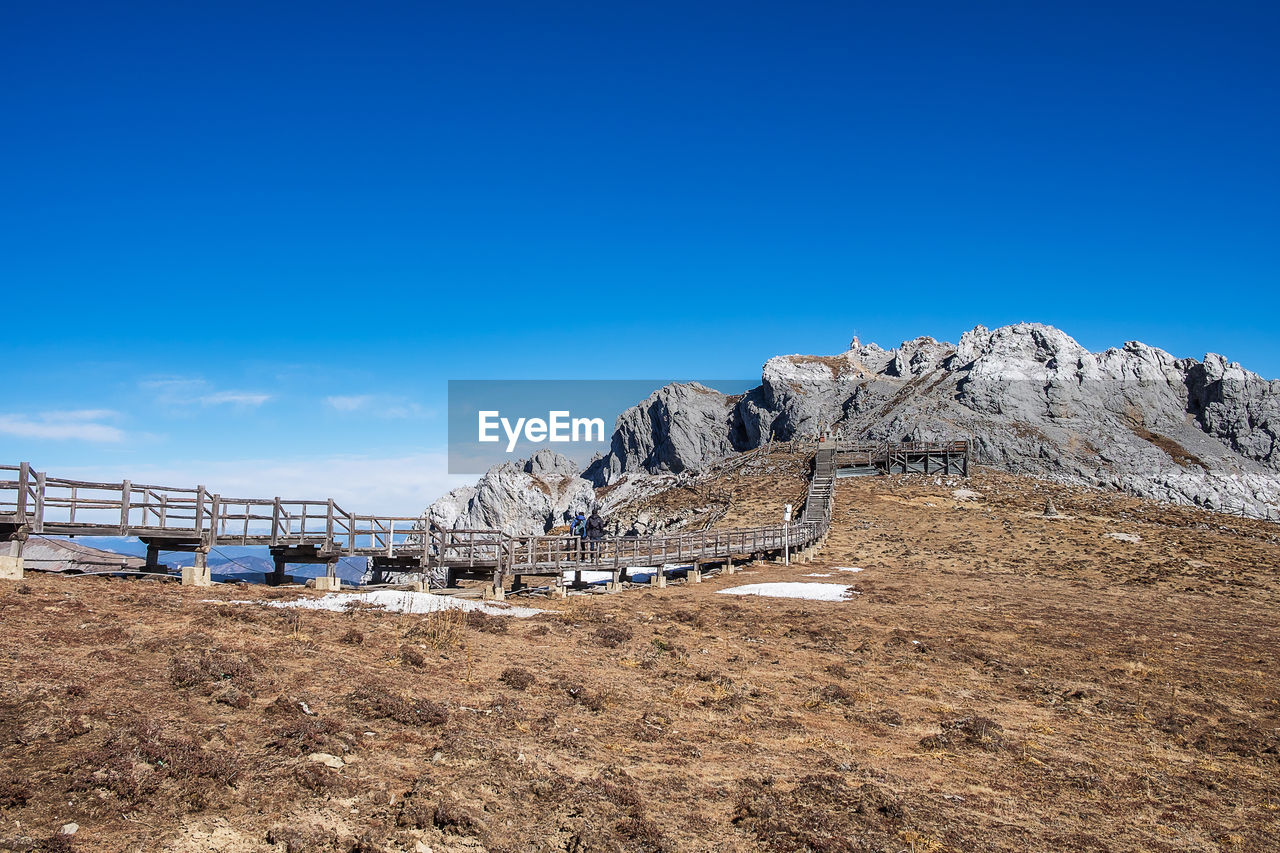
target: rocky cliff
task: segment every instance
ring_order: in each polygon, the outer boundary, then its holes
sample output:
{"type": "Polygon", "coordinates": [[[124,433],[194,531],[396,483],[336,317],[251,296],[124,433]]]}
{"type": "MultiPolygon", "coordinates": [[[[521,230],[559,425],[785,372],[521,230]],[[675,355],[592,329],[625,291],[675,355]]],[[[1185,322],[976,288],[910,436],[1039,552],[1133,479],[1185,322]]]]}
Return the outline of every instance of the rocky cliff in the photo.
{"type": "Polygon", "coordinates": [[[814,435],[823,427],[839,430],[846,439],[897,440],[972,437],[978,463],[1073,484],[1090,485],[1168,501],[1274,517],[1280,514],[1280,381],[1269,381],[1218,355],[1183,360],[1137,341],[1093,354],[1062,331],[1041,324],[1019,324],[990,330],[980,326],[964,334],[957,345],[921,337],[889,350],[854,339],[846,352],[830,356],[794,355],[772,357],[763,367],[761,384],[744,395],[728,396],[693,382],[667,385],[619,416],[608,453],[579,474],[570,460],[544,449],[527,461],[494,465],[475,486],[457,489],[430,506],[430,518],[448,527],[500,527],[514,533],[542,532],[592,504],[594,485],[644,490],[645,475],[685,475],[701,471],[718,458],[771,441],[814,435]]]}
{"type": "Polygon", "coordinates": [[[561,455],[543,448],[527,460],[500,463],[490,468],[475,485],[455,489],[434,502],[427,511],[428,517],[440,527],[468,529],[501,529],[512,535],[542,534],[555,525],[564,523],[578,511],[589,511],[594,493],[591,483],[581,478],[576,463],[561,455]]]}
{"type": "Polygon", "coordinates": [[[762,384],[741,398],[729,397],[698,386],[669,385],[620,417],[610,453],[585,473],[598,485],[613,481],[621,472],[697,470],[713,458],[768,442],[815,434],[823,425],[840,430],[847,439],[896,440],[973,436],[979,463],[1067,482],[1117,489],[1138,495],[1262,515],[1280,509],[1280,381],[1269,381],[1217,355],[1185,360],[1137,342],[1093,354],[1060,330],[1040,324],[1021,324],[990,330],[979,325],[954,345],[922,337],[890,350],[854,340],[846,352],[832,356],[778,356],[764,364],[762,384]]]}

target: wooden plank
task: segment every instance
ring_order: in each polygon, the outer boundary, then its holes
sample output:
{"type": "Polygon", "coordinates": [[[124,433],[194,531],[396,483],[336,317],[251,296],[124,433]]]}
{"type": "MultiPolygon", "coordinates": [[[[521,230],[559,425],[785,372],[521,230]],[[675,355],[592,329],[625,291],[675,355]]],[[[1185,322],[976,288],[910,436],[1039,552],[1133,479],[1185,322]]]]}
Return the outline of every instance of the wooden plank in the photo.
{"type": "Polygon", "coordinates": [[[40,534],[43,532],[44,517],[44,507],[46,483],[46,474],[43,472],[38,472],[36,478],[35,517],[32,525],[33,533],[40,534]]]}
{"type": "Polygon", "coordinates": [[[131,497],[131,484],[129,480],[124,480],[121,485],[120,522],[120,534],[123,536],[128,534],[130,505],[131,497]]]}

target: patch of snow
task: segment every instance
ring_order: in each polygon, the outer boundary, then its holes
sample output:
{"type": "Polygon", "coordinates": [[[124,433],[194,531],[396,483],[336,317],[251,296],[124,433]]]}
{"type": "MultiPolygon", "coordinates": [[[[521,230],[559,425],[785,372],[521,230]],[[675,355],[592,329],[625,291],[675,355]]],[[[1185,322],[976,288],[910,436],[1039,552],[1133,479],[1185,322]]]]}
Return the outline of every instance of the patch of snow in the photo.
{"type": "MultiPolygon", "coordinates": [[[[654,574],[660,570],[656,567],[637,566],[626,569],[627,580],[637,583],[646,583],[650,582],[654,574]]],[[[687,571],[693,568],[693,564],[664,564],[661,568],[662,573],[670,577],[673,572],[687,571]]]]}
{"type": "Polygon", "coordinates": [[[959,500],[975,500],[982,497],[981,493],[971,489],[965,488],[954,489],[952,496],[959,500]]]}
{"type": "MultiPolygon", "coordinates": [[[[538,615],[544,611],[532,608],[512,606],[499,602],[483,602],[424,592],[379,590],[362,593],[331,593],[319,598],[304,598],[287,601],[267,601],[267,606],[342,612],[353,606],[362,604],[382,608],[389,611],[413,614],[422,614],[453,609],[467,611],[478,611],[495,616],[507,616],[526,618],[538,615]]],[[[231,603],[252,603],[244,600],[231,603]]]]}
{"type": "Polygon", "coordinates": [[[864,570],[860,567],[836,567],[836,570],[840,572],[853,573],[861,572],[864,570]]]}
{"type": "MultiPolygon", "coordinates": [[[[611,581],[613,576],[611,571],[589,570],[585,570],[581,572],[582,579],[585,583],[594,584],[602,584],[611,581]]],[[[565,581],[573,581],[575,578],[575,571],[569,570],[562,573],[565,581]]]]}
{"type": "Polygon", "coordinates": [[[819,601],[847,601],[852,593],[850,587],[842,584],[798,582],[775,582],[751,584],[720,590],[718,594],[741,595],[814,600],[819,601]]]}
{"type": "Polygon", "coordinates": [[[1141,535],[1131,534],[1119,532],[1108,532],[1104,535],[1119,541],[1134,543],[1138,543],[1142,541],[1141,535]]]}

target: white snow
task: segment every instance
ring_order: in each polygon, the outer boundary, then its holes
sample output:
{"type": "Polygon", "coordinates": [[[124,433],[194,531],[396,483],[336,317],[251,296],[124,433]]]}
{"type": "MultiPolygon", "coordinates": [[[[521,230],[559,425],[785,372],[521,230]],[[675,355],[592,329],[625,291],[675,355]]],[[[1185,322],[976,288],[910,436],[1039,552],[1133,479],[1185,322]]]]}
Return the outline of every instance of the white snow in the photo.
{"type": "Polygon", "coordinates": [[[836,567],[836,570],[841,572],[852,573],[862,572],[864,570],[860,567],[836,567]]]}
{"type": "MultiPolygon", "coordinates": [[[[599,584],[611,581],[613,576],[611,571],[589,570],[582,570],[581,575],[583,582],[591,584],[599,584]]],[[[563,577],[568,581],[573,581],[575,578],[575,571],[570,570],[563,572],[563,577]]]]}
{"type": "Polygon", "coordinates": [[[1107,532],[1105,535],[1116,540],[1133,543],[1138,543],[1142,541],[1141,535],[1131,534],[1119,532],[1107,532]]]}
{"type": "MultiPolygon", "coordinates": [[[[627,568],[627,579],[635,583],[646,583],[650,582],[654,574],[660,570],[656,567],[638,566],[627,568]]],[[[670,577],[673,572],[693,570],[693,564],[665,564],[660,568],[663,574],[670,577]]]]}
{"type": "Polygon", "coordinates": [[[720,590],[719,594],[742,595],[815,600],[820,601],[846,601],[852,593],[850,587],[842,584],[801,582],[775,582],[751,584],[720,590]]]}
{"type": "MultiPolygon", "coordinates": [[[[498,602],[483,602],[424,592],[378,590],[361,593],[331,593],[319,598],[304,598],[287,601],[277,601],[267,602],[268,606],[319,610],[342,611],[360,604],[382,608],[389,611],[414,614],[421,614],[452,609],[467,611],[480,611],[493,616],[532,617],[544,612],[535,608],[513,606],[498,602]]],[[[253,603],[245,600],[231,603],[253,603]]]]}
{"type": "Polygon", "coordinates": [[[982,493],[966,488],[953,489],[952,496],[959,500],[975,500],[982,497],[982,493]]]}

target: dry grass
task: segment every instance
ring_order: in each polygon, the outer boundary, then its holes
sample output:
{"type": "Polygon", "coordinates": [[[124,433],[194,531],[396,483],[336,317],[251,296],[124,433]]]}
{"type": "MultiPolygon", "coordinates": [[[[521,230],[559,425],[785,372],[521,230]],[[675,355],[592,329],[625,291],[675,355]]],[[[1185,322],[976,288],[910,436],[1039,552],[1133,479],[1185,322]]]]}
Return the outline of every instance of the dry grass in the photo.
{"type": "Polygon", "coordinates": [[[1280,831],[1280,606],[1280,533],[1275,526],[981,472],[967,486],[983,493],[981,501],[955,501],[948,485],[896,477],[840,483],[837,528],[817,563],[793,566],[760,565],[704,583],[537,604],[557,612],[530,620],[476,620],[452,610],[424,617],[365,610],[287,618],[270,608],[207,602],[208,598],[269,598],[274,590],[190,590],[100,579],[36,576],[0,589],[0,849],[52,849],[58,825],[78,822],[77,848],[86,851],[414,851],[420,843],[440,853],[540,850],[765,851],[1270,851],[1280,831]],[[815,571],[861,592],[846,604],[716,595],[727,584],[804,578],[815,571]],[[1038,517],[1050,495],[1067,519],[1038,517]],[[1141,543],[1112,540],[1106,532],[1138,533],[1141,543]],[[338,768],[310,759],[315,752],[341,758],[338,768]]]}

